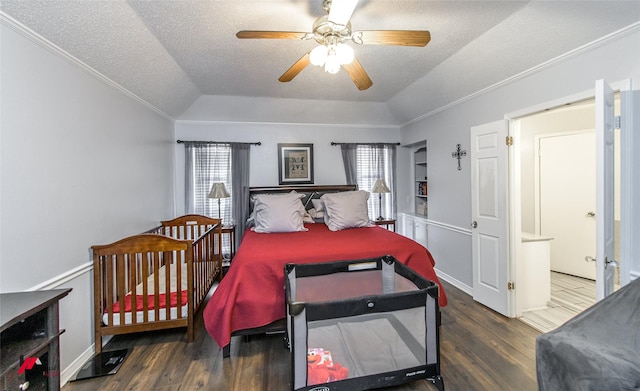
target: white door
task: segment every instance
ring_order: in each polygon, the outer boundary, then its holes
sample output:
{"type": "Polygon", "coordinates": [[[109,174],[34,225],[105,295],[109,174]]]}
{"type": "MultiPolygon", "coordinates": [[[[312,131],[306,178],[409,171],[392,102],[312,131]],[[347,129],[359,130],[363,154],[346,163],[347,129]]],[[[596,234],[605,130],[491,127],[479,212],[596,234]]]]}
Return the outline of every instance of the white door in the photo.
{"type": "Polygon", "coordinates": [[[509,316],[508,272],[507,265],[508,258],[507,213],[507,146],[505,141],[507,134],[507,126],[504,120],[471,128],[470,152],[471,166],[472,231],[473,295],[475,300],[504,315],[509,316]]]}
{"type": "Polygon", "coordinates": [[[614,134],[614,94],[610,86],[603,80],[598,80],[595,87],[596,109],[596,248],[596,299],[600,300],[613,292],[616,264],[614,260],[614,134]]]}
{"type": "Polygon", "coordinates": [[[585,262],[585,256],[595,260],[596,252],[596,223],[595,213],[596,209],[595,150],[595,132],[590,132],[555,135],[539,138],[540,235],[554,238],[551,244],[550,259],[551,270],[594,280],[596,279],[596,266],[594,262],[585,262]]]}

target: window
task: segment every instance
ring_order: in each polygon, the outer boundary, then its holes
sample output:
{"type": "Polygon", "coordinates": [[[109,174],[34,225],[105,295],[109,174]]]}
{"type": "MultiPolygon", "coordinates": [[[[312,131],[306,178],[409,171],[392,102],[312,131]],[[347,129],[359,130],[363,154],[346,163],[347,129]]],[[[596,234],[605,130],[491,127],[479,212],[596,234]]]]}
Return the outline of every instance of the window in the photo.
{"type": "Polygon", "coordinates": [[[396,148],[395,144],[340,144],[345,168],[347,183],[351,184],[356,183],[361,190],[371,191],[377,179],[384,179],[391,193],[372,194],[368,203],[368,210],[370,218],[374,219],[380,216],[387,218],[395,218],[395,154],[396,148]]]}
{"type": "MultiPolygon", "coordinates": [[[[225,225],[233,223],[232,214],[233,199],[232,190],[232,147],[228,144],[195,143],[191,145],[185,145],[186,159],[185,213],[189,214],[194,213],[216,218],[221,217],[225,225]],[[232,196],[219,199],[207,198],[213,184],[219,182],[224,183],[227,190],[232,196]]],[[[229,254],[230,246],[228,235],[223,235],[223,254],[229,254]]]]}
{"type": "Polygon", "coordinates": [[[224,198],[220,199],[220,211],[218,208],[218,199],[207,198],[213,184],[219,182],[224,183],[227,190],[231,195],[232,188],[231,147],[225,144],[207,144],[193,149],[192,157],[192,176],[193,190],[187,205],[186,212],[200,214],[216,218],[220,216],[224,222],[229,223],[232,221],[232,197],[224,198]],[[194,207],[189,207],[190,203],[194,207]]]}

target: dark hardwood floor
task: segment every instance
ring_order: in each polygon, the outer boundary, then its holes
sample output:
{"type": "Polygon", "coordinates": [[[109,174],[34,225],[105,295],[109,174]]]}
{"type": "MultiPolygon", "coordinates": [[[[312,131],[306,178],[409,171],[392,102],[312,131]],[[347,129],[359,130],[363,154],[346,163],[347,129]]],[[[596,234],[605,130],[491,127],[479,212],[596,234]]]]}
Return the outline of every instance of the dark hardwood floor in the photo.
{"type": "MultiPolygon", "coordinates": [[[[103,350],[112,350],[131,347],[132,351],[116,375],[67,383],[62,391],[111,390],[236,390],[242,391],[263,390],[290,390],[289,351],[283,348],[282,335],[257,336],[246,342],[235,336],[231,347],[231,357],[223,360],[222,352],[204,329],[200,314],[194,343],[187,344],[184,330],[163,331],[114,337],[103,350]]],[[[442,309],[441,344],[441,370],[447,391],[493,390],[536,390],[535,359],[535,338],[539,332],[515,319],[508,319],[473,301],[471,297],[448,284],[444,283],[449,301],[448,306],[442,309]]],[[[388,390],[436,390],[433,386],[424,379],[388,390]]]]}

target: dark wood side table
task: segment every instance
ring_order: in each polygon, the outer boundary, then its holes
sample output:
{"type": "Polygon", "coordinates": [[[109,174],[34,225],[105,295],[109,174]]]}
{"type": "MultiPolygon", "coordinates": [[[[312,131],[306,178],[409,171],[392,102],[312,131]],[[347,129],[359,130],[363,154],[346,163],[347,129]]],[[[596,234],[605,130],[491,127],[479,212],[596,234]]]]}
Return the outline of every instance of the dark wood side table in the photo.
{"type": "Polygon", "coordinates": [[[3,390],[21,390],[26,389],[51,391],[60,389],[60,367],[59,336],[65,331],[59,329],[59,319],[58,304],[59,300],[68,295],[71,289],[52,290],[0,294],[0,336],[2,343],[0,347],[0,385],[3,390]]]}
{"type": "Polygon", "coordinates": [[[230,248],[229,259],[223,259],[223,275],[226,268],[228,268],[235,254],[235,225],[223,225],[221,232],[224,239],[224,235],[229,235],[229,242],[230,248]]]}
{"type": "Polygon", "coordinates": [[[383,226],[387,229],[390,229],[390,226],[393,232],[396,232],[396,220],[394,219],[385,219],[381,220],[374,220],[375,225],[383,226]]]}

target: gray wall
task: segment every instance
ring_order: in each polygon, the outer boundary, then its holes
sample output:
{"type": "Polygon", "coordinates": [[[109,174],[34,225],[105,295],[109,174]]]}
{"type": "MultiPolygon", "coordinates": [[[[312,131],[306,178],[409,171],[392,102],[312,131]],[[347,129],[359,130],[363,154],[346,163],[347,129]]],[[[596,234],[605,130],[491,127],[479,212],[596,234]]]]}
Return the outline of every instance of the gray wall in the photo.
{"type": "Polygon", "coordinates": [[[62,57],[1,24],[1,73],[1,207],[0,292],[70,287],[74,290],[61,303],[61,327],[67,330],[62,336],[61,361],[63,378],[73,361],[92,353],[92,302],[90,245],[110,242],[155,226],[159,221],[173,216],[173,122],[117,90],[62,57]]]}
{"type": "MultiPolygon", "coordinates": [[[[278,160],[277,143],[312,143],[314,148],[314,183],[319,185],[324,184],[345,184],[346,180],[340,146],[331,146],[330,142],[400,142],[400,132],[397,127],[385,126],[374,127],[370,126],[301,124],[275,123],[277,124],[200,121],[176,121],[176,139],[191,140],[247,142],[261,142],[262,146],[251,146],[250,186],[272,186],[278,184],[278,160]]],[[[176,143],[176,183],[180,184],[184,183],[184,146],[176,143]]],[[[180,214],[184,210],[184,186],[177,186],[176,207],[180,214]]]]}
{"type": "MultiPolygon", "coordinates": [[[[462,160],[462,171],[456,171],[456,161],[450,157],[457,143],[461,143],[463,148],[468,150],[470,127],[502,119],[508,114],[516,112],[548,102],[594,89],[595,80],[604,78],[611,83],[632,78],[634,92],[640,87],[640,57],[637,50],[640,45],[640,32],[634,31],[576,52],[515,78],[478,93],[452,106],[403,127],[402,144],[409,144],[426,139],[429,147],[428,158],[429,190],[429,218],[439,226],[429,226],[429,248],[434,254],[438,270],[470,288],[472,284],[471,237],[468,230],[471,219],[471,198],[469,164],[468,156],[462,160]]],[[[635,125],[632,131],[637,134],[640,115],[636,95],[635,100],[635,125]]],[[[640,196],[636,173],[633,183],[635,200],[640,196]]],[[[632,270],[640,271],[640,259],[636,259],[632,270]]],[[[639,157],[632,157],[635,167],[640,166],[639,157]]],[[[632,212],[636,218],[640,212],[636,209],[632,212]]],[[[640,145],[637,135],[635,145],[640,145]]],[[[635,232],[640,232],[640,227],[636,227],[635,232]]]]}

